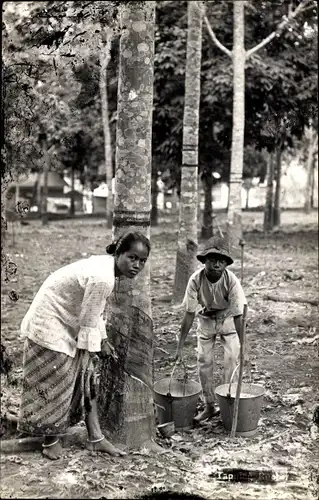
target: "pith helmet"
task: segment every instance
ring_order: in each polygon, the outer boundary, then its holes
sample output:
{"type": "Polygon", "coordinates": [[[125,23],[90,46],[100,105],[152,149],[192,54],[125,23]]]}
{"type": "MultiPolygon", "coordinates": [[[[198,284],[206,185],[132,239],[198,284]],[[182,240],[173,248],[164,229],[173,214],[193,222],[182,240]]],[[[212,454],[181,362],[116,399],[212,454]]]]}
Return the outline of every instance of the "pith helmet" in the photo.
{"type": "Polygon", "coordinates": [[[218,236],[214,236],[206,242],[204,247],[202,251],[197,255],[197,259],[202,263],[206,262],[205,261],[205,256],[212,253],[220,255],[224,257],[228,265],[232,264],[233,260],[230,255],[229,250],[229,245],[226,239],[218,236]]]}

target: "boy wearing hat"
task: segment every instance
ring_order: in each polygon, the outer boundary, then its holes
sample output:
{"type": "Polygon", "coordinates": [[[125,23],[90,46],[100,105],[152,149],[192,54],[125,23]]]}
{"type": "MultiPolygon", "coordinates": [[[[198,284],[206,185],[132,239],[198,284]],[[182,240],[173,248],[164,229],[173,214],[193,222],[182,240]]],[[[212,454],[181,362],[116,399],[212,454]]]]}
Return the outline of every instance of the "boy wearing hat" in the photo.
{"type": "Polygon", "coordinates": [[[215,236],[208,240],[202,252],[198,254],[197,258],[205,267],[196,271],[190,278],[187,286],[183,303],[185,307],[185,314],[181,325],[180,336],[176,353],[176,360],[180,361],[182,357],[182,352],[187,335],[193,324],[196,315],[198,322],[197,332],[198,362],[199,375],[205,403],[205,410],[194,419],[198,422],[219,414],[219,410],[215,407],[215,397],[213,385],[214,359],[214,348],[217,334],[219,334],[224,348],[224,373],[225,383],[229,382],[238,361],[240,346],[239,338],[243,309],[246,302],[245,296],[240,282],[234,273],[226,268],[234,262],[230,255],[227,241],[223,238],[215,236]]]}

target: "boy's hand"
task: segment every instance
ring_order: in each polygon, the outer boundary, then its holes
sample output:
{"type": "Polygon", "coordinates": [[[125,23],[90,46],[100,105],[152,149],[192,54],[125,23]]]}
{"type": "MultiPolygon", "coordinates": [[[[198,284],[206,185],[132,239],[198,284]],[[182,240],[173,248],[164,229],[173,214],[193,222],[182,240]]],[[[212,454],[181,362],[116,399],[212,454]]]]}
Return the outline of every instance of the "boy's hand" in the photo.
{"type": "Polygon", "coordinates": [[[199,314],[202,316],[209,317],[213,318],[216,317],[216,311],[214,310],[208,310],[207,308],[203,308],[200,312],[199,314]]]}

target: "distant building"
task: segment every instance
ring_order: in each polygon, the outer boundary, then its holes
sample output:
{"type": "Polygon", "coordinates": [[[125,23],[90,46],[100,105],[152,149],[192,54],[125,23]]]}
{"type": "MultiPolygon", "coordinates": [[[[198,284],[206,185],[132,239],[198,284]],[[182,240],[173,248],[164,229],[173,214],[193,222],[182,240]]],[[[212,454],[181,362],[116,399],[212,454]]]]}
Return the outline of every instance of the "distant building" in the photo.
{"type": "MultiPolygon", "coordinates": [[[[44,174],[33,173],[29,173],[29,175],[22,176],[16,181],[10,184],[7,193],[8,200],[7,205],[7,209],[13,209],[18,201],[28,201],[31,212],[38,212],[37,201],[37,185],[40,180],[40,188],[43,192],[44,182],[44,174]]],[[[68,213],[71,204],[70,189],[62,174],[53,171],[48,173],[48,189],[47,208],[49,213],[68,213]],[[65,190],[69,191],[66,194],[65,190]]],[[[82,201],[83,197],[82,193],[75,191],[75,199],[76,211],[82,211],[82,201]]]]}
{"type": "MultiPolygon", "coordinates": [[[[92,199],[92,207],[93,213],[105,213],[106,211],[106,202],[108,195],[108,188],[106,183],[102,183],[102,184],[95,189],[94,188],[92,199]]],[[[114,196],[115,190],[115,180],[113,177],[112,182],[112,193],[114,196]]]]}
{"type": "MultiPolygon", "coordinates": [[[[304,166],[296,159],[287,164],[283,164],[282,168],[281,189],[281,198],[280,202],[281,208],[286,209],[300,208],[304,207],[305,201],[305,195],[307,176],[304,166]]],[[[267,185],[267,179],[263,184],[259,184],[257,179],[252,179],[252,186],[249,190],[249,194],[243,186],[242,191],[242,208],[246,208],[247,198],[247,194],[249,197],[248,207],[251,209],[264,207],[266,197],[267,185]]],[[[228,193],[229,189],[227,184],[223,182],[215,185],[212,192],[213,198],[213,208],[218,209],[223,209],[227,208],[228,200],[228,193]]],[[[314,207],[318,208],[318,169],[315,169],[314,176],[313,192],[314,202],[314,207]]],[[[203,208],[204,203],[202,199],[201,204],[201,208],[203,208]]],[[[275,188],[275,180],[274,182],[274,190],[275,188]]]]}

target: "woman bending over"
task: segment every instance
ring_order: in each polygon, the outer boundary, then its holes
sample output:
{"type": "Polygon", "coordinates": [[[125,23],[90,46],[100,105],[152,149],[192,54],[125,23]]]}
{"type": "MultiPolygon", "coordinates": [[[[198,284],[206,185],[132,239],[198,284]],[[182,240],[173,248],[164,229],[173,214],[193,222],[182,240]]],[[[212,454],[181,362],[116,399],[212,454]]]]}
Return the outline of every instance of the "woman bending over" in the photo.
{"type": "Polygon", "coordinates": [[[21,325],[21,333],[25,337],[23,368],[23,386],[18,427],[20,432],[37,436],[44,436],[43,454],[50,459],[58,459],[62,453],[59,436],[65,434],[70,424],[77,423],[84,415],[88,434],[88,449],[108,453],[116,456],[126,454],[113,446],[102,434],[98,418],[95,385],[93,358],[94,353],[101,351],[101,341],[106,338],[105,323],[102,316],[108,298],[112,293],[116,278],[122,276],[133,278],[143,269],[150,252],[150,242],[145,236],[137,232],[130,232],[121,236],[118,241],[108,246],[106,255],[92,256],[63,267],[53,273],[46,279],[36,295],[21,325]]]}

